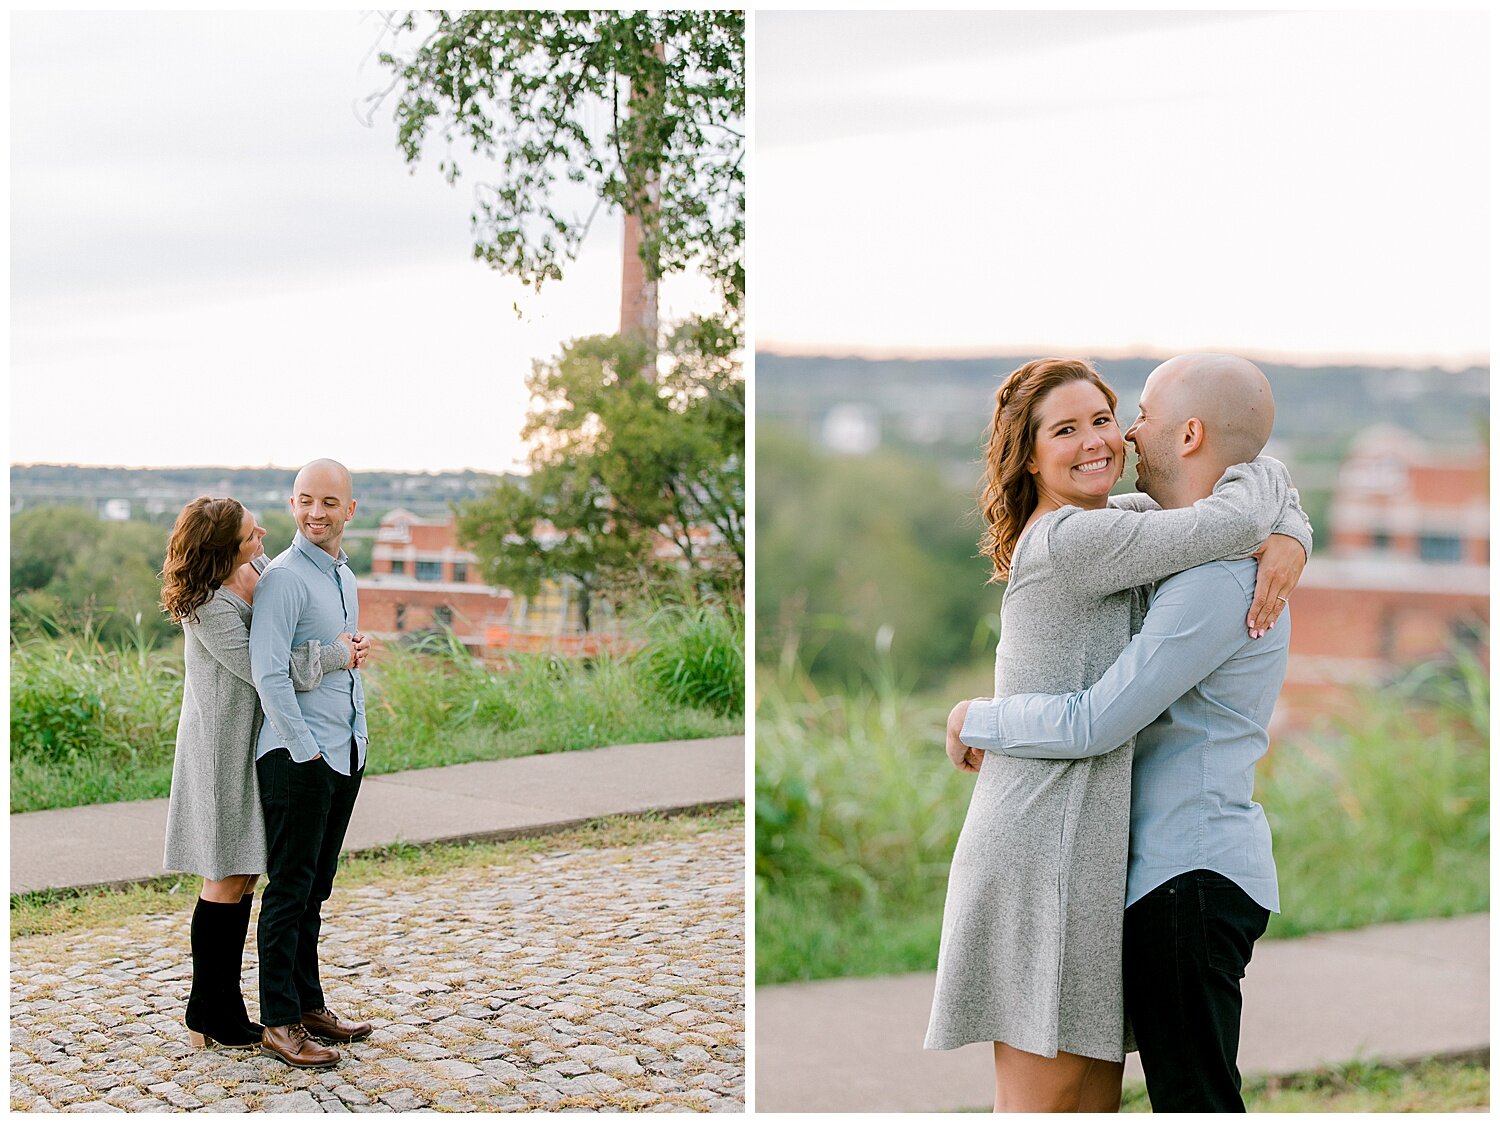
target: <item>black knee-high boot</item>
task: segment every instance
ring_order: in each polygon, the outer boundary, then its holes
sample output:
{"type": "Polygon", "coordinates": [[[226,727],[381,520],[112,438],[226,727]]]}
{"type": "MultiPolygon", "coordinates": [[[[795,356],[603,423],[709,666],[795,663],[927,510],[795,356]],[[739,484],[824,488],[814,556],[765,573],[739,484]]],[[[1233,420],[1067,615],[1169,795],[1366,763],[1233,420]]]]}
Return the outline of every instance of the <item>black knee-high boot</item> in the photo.
{"type": "Polygon", "coordinates": [[[194,1046],[218,1044],[239,1049],[259,1045],[260,1032],[251,1033],[242,1003],[236,1009],[231,1003],[227,988],[232,985],[238,995],[238,966],[244,939],[244,928],[240,917],[249,915],[243,901],[232,904],[214,902],[199,898],[195,906],[190,928],[193,975],[185,1019],[194,1046]],[[240,933],[237,943],[232,935],[237,925],[240,933]]]}
{"type": "Polygon", "coordinates": [[[227,1000],[231,1014],[244,1028],[246,1033],[253,1035],[258,1041],[263,1029],[262,1025],[250,1019],[246,1008],[242,990],[242,972],[243,956],[254,895],[252,891],[244,895],[238,904],[226,948],[225,987],[227,1000]]]}

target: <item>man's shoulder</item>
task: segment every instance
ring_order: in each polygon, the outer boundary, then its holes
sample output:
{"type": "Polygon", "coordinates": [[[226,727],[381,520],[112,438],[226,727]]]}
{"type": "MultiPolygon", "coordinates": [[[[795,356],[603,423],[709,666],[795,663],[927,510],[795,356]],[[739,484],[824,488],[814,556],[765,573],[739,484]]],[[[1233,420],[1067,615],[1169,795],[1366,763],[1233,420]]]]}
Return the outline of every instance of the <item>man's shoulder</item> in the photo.
{"type": "Polygon", "coordinates": [[[266,591],[302,588],[306,586],[307,580],[301,555],[294,547],[290,547],[271,559],[260,574],[257,591],[258,597],[262,590],[266,591]]]}
{"type": "Polygon", "coordinates": [[[1193,599],[1211,607],[1218,606],[1244,611],[1237,603],[1236,593],[1247,609],[1254,592],[1257,562],[1252,558],[1212,561],[1182,571],[1158,583],[1153,601],[1167,593],[1174,599],[1193,599]]]}
{"type": "Polygon", "coordinates": [[[273,568],[282,567],[286,565],[296,553],[295,546],[288,546],[268,561],[263,572],[268,571],[273,568]]]}
{"type": "Polygon", "coordinates": [[[262,574],[263,577],[275,570],[283,570],[300,571],[309,560],[297,547],[294,542],[270,560],[262,574]]]}

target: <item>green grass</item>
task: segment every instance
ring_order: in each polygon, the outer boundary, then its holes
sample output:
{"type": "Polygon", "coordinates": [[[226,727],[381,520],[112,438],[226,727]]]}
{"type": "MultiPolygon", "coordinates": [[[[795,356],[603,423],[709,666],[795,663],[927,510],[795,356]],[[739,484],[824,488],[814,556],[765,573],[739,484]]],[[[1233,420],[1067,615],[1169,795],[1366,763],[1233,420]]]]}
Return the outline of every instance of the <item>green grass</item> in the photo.
{"type": "MultiPolygon", "coordinates": [[[[743,731],[743,704],[734,707],[725,674],[742,639],[721,609],[717,625],[710,609],[653,625],[647,645],[634,654],[572,661],[545,655],[515,655],[501,671],[485,666],[449,641],[383,652],[366,675],[371,774],[617,744],[718,736],[743,731]],[[661,685],[662,665],[671,667],[676,648],[697,653],[661,685]]],[[[182,649],[111,648],[89,638],[13,638],[11,649],[11,811],[15,812],[167,796],[181,695],[182,649]]]]}
{"type": "Polygon", "coordinates": [[[851,696],[820,696],[805,678],[776,677],[765,671],[756,733],[756,819],[757,981],[762,984],[798,979],[893,973],[934,963],[947,869],[972,781],[949,766],[940,746],[945,709],[882,689],[851,696]]]}
{"type": "MultiPolygon", "coordinates": [[[[1489,1069],[1487,1063],[1475,1060],[1431,1060],[1408,1066],[1357,1062],[1290,1076],[1247,1078],[1242,1091],[1249,1112],[1446,1112],[1487,1109],[1489,1104],[1489,1069]]],[[[1151,1111],[1144,1085],[1132,1084],[1126,1086],[1121,1111],[1146,1112],[1151,1111]]]]}
{"type": "MultiPolygon", "coordinates": [[[[427,845],[397,844],[341,857],[336,892],[373,884],[387,885],[395,879],[437,876],[456,868],[504,867],[537,854],[580,849],[612,849],[666,840],[696,837],[709,832],[735,829],[743,826],[744,808],[732,807],[670,817],[657,814],[607,817],[563,832],[502,841],[427,845]]],[[[39,935],[60,936],[73,930],[110,926],[129,916],[166,913],[190,908],[200,886],[196,876],[167,876],[129,887],[35,892],[10,896],[11,938],[39,935]]]]}
{"type": "Polygon", "coordinates": [[[639,656],[643,670],[660,695],[678,705],[708,710],[725,716],[744,713],[744,616],[739,607],[705,603],[695,605],[675,604],[663,606],[652,615],[647,624],[649,639],[639,656]]]}
{"type": "Polygon", "coordinates": [[[144,642],[128,647],[104,645],[94,635],[61,640],[35,636],[12,644],[10,682],[12,811],[149,797],[170,783],[172,752],[182,688],[182,645],[154,651],[144,642]]]}
{"type": "MultiPolygon", "coordinates": [[[[756,870],[757,982],[762,985],[795,980],[884,974],[932,968],[936,961],[948,865],[968,803],[973,778],[952,768],[942,750],[942,726],[953,697],[910,697],[878,685],[851,696],[823,695],[801,673],[765,669],[758,676],[756,870]]],[[[1273,938],[1393,920],[1463,914],[1488,908],[1488,678],[1476,664],[1445,680],[1414,681],[1364,700],[1357,723],[1323,728],[1273,746],[1256,791],[1272,824],[1284,909],[1267,934],[1273,938]]]]}
{"type": "Polygon", "coordinates": [[[587,662],[542,655],[514,656],[504,670],[491,669],[465,655],[461,648],[439,642],[418,651],[389,651],[368,675],[368,717],[372,746],[370,774],[618,744],[706,737],[742,731],[744,720],[670,699],[657,690],[641,653],[627,656],[601,655],[587,662]]]}
{"type": "Polygon", "coordinates": [[[1433,697],[1429,691],[1406,689],[1365,700],[1359,720],[1334,723],[1274,749],[1260,766],[1256,798],[1264,806],[1272,829],[1281,893],[1281,914],[1273,916],[1267,935],[1276,938],[1398,920],[1451,916],[1482,911],[1489,907],[1489,854],[1488,679],[1481,673],[1464,699],[1433,697]]]}

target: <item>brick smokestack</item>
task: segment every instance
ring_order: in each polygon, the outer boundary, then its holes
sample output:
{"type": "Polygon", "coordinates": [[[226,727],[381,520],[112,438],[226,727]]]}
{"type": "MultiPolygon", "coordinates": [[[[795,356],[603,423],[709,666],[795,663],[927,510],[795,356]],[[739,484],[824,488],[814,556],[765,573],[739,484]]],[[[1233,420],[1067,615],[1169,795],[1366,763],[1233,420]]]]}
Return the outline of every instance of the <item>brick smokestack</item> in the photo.
{"type": "MultiPolygon", "coordinates": [[[[656,356],[659,338],[658,283],[654,259],[648,264],[640,252],[648,230],[659,229],[660,183],[657,161],[652,160],[640,195],[636,196],[637,212],[627,208],[624,224],[620,335],[645,340],[648,350],[648,359],[641,373],[649,381],[654,381],[656,374],[656,356]]],[[[654,93],[649,85],[638,85],[631,90],[632,119],[654,93]]],[[[657,59],[664,59],[664,46],[658,42],[652,50],[657,59]]],[[[637,125],[635,141],[639,144],[642,139],[637,125]]]]}
{"type": "MultiPolygon", "coordinates": [[[[627,212],[625,216],[623,250],[620,331],[621,336],[645,336],[654,352],[658,333],[658,281],[650,278],[640,252],[643,231],[641,216],[627,212]]],[[[649,377],[654,374],[654,370],[647,373],[649,377]]]]}

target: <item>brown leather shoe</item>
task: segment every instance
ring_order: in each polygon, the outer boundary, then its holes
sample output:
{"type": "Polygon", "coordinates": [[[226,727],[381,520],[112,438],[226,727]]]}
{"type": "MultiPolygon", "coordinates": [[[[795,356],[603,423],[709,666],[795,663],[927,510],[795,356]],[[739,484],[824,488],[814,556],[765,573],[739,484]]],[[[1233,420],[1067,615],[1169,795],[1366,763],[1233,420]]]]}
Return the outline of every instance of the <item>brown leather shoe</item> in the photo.
{"type": "Polygon", "coordinates": [[[265,1026],[261,1041],[261,1054],[273,1056],[292,1066],[302,1068],[325,1068],[337,1064],[341,1058],[338,1050],[318,1044],[311,1039],[306,1028],[300,1022],[277,1027],[265,1026]]]}
{"type": "Polygon", "coordinates": [[[353,1042],[369,1036],[373,1028],[370,1022],[349,1022],[341,1020],[326,1007],[310,1011],[302,1011],[302,1021],[308,1032],[321,1039],[345,1042],[353,1042]]]}

